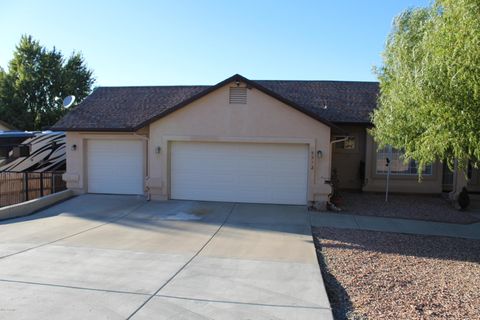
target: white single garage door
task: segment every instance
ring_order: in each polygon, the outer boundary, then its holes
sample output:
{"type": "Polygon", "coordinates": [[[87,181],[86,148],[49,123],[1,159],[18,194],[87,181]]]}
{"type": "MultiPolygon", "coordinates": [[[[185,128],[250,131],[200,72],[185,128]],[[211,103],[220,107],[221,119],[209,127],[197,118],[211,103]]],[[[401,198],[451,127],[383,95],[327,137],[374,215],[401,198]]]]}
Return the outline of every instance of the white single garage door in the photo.
{"type": "Polygon", "coordinates": [[[144,157],[143,142],[138,140],[87,140],[87,167],[88,193],[128,194],[143,194],[144,157]]]}
{"type": "Polygon", "coordinates": [[[183,142],[173,142],[171,156],[171,199],[178,199],[239,202],[290,204],[306,204],[307,194],[308,159],[307,144],[221,143],[183,142]]]}

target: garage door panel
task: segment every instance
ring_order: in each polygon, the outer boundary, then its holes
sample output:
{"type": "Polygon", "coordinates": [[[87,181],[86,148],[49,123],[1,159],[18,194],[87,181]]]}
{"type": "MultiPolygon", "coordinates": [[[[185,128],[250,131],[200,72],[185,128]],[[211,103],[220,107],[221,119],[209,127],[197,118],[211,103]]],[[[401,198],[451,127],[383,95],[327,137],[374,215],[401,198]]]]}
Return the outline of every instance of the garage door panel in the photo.
{"type": "Polygon", "coordinates": [[[306,204],[308,164],[307,145],[295,144],[263,144],[239,143],[173,142],[172,146],[171,159],[171,198],[176,199],[269,203],[306,204]]]}
{"type": "Polygon", "coordinates": [[[88,192],[93,193],[132,194],[143,194],[143,145],[142,141],[134,140],[87,140],[87,158],[88,192]]]}

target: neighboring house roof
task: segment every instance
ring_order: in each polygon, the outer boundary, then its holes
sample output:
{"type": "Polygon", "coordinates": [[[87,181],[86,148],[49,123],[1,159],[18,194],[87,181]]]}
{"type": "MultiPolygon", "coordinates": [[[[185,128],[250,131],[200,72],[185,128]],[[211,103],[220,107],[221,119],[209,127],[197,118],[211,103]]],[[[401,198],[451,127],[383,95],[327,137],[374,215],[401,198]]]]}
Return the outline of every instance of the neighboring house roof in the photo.
{"type": "Polygon", "coordinates": [[[273,81],[267,80],[255,81],[247,79],[239,75],[235,75],[213,86],[163,86],[141,87],[99,87],[90,95],[51,128],[53,130],[76,131],[135,131],[154,121],[163,117],[225,85],[234,81],[240,81],[273,97],[329,126],[335,126],[331,123],[359,123],[366,124],[370,123],[369,113],[376,107],[376,97],[378,93],[378,83],[372,82],[314,81],[273,81]]]}

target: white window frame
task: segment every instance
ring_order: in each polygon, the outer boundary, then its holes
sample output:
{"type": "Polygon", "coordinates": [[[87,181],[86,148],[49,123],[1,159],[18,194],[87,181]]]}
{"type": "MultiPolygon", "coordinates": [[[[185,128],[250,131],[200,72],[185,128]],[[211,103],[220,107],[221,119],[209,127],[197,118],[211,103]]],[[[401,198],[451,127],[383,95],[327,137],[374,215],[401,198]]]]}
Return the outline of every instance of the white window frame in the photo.
{"type": "MultiPolygon", "coordinates": [[[[388,167],[386,165],[386,158],[388,157],[390,160],[390,175],[401,176],[414,176],[418,175],[418,164],[416,161],[412,160],[405,165],[404,158],[404,151],[396,149],[389,146],[387,146],[382,149],[377,149],[376,154],[375,170],[377,175],[386,175],[388,171],[388,167]],[[383,161],[382,162],[379,167],[379,161],[383,161]],[[384,167],[383,171],[378,169],[384,167]]],[[[423,176],[433,176],[433,166],[431,163],[430,165],[426,165],[422,173],[423,176]]]]}

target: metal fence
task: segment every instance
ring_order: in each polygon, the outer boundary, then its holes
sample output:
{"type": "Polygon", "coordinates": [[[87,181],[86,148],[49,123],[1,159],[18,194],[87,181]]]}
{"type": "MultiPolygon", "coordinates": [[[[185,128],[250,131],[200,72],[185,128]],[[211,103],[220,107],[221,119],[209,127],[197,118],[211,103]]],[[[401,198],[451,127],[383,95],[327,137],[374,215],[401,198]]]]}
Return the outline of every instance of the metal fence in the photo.
{"type": "Polygon", "coordinates": [[[19,203],[41,197],[50,194],[61,191],[66,189],[66,184],[62,179],[63,172],[5,172],[0,172],[0,207],[6,206],[19,203]]]}

